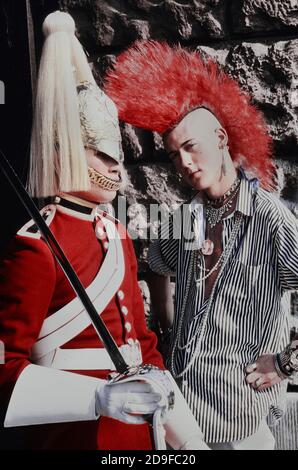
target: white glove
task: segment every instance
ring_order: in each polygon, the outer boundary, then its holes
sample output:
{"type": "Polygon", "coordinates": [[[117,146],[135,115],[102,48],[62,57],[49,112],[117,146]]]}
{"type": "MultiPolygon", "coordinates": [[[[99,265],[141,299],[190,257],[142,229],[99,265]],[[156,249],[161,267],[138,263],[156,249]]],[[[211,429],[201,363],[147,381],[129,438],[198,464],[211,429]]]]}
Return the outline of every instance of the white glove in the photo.
{"type": "Polygon", "coordinates": [[[144,415],[152,415],[156,410],[162,397],[159,393],[154,392],[150,384],[137,380],[124,383],[100,384],[96,391],[95,402],[96,412],[102,416],[110,417],[128,424],[141,424],[146,422],[144,415]]]}
{"type": "Polygon", "coordinates": [[[174,409],[168,412],[166,424],[163,425],[166,432],[166,441],[174,450],[210,450],[203,440],[203,436],[198,424],[181,392],[169,371],[166,371],[172,382],[175,395],[175,402],[174,409]]]}
{"type": "MultiPolygon", "coordinates": [[[[163,443],[164,439],[164,432],[162,432],[162,427],[164,428],[166,441],[173,449],[190,450],[210,450],[208,446],[204,443],[202,433],[195,418],[192,413],[186,401],[169,371],[162,371],[155,368],[144,375],[140,374],[136,375],[135,379],[147,381],[151,388],[160,398],[160,400],[155,408],[151,413],[155,413],[154,418],[153,416],[155,445],[158,445],[157,449],[161,450],[165,448],[163,443]],[[169,404],[169,399],[171,401],[172,392],[174,392],[174,406],[172,410],[169,404]]],[[[127,380],[133,380],[133,376],[126,379],[127,380]]]]}

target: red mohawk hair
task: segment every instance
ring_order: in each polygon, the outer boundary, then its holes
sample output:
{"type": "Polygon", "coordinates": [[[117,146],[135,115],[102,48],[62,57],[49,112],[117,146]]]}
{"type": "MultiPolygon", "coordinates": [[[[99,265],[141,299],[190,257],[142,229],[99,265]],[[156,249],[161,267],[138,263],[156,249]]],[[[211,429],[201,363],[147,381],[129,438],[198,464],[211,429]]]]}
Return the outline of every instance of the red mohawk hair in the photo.
{"type": "Polygon", "coordinates": [[[237,161],[254,176],[258,177],[263,187],[272,188],[272,180],[275,167],[271,159],[271,138],[262,114],[252,103],[249,95],[241,89],[237,82],[224,72],[213,59],[204,60],[197,52],[191,52],[179,46],[172,47],[165,43],[160,43],[156,41],[139,41],[120,55],[113,70],[110,70],[106,78],[105,92],[111,97],[118,107],[120,119],[135,126],[157,132],[161,134],[177,125],[186,114],[197,107],[205,107],[213,113],[228,134],[230,154],[233,160],[237,161]]]}

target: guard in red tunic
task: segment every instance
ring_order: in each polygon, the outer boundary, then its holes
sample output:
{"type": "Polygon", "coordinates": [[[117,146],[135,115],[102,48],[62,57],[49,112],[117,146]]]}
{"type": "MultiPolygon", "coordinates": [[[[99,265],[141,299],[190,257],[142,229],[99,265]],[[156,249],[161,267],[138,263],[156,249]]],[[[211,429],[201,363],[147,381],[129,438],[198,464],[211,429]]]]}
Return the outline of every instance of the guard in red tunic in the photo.
{"type": "Polygon", "coordinates": [[[163,440],[159,431],[164,429],[166,441],[174,448],[193,449],[205,448],[198,426],[175,383],[164,369],[161,357],[156,348],[156,337],[146,326],[143,302],[137,280],[137,264],[131,240],[120,222],[98,208],[98,204],[112,201],[121,183],[121,141],[116,107],[112,101],[97,87],[80,44],[75,35],[75,24],[67,13],[55,12],[46,18],[43,29],[46,39],[41,60],[31,146],[31,162],[28,185],[32,195],[39,197],[54,196],[54,202],[42,210],[43,217],[62,248],[98,312],[112,335],[127,364],[132,367],[147,364],[156,366],[144,381],[140,376],[111,384],[106,378],[116,368],[94,329],[88,316],[34,222],[30,220],[14,237],[0,266],[0,338],[5,346],[5,363],[0,366],[0,386],[1,402],[4,407],[4,427],[19,427],[23,447],[34,449],[151,449],[154,445],[151,427],[145,418],[149,415],[155,416],[155,444],[163,440]],[[169,406],[169,397],[175,395],[174,406],[169,406]]]}

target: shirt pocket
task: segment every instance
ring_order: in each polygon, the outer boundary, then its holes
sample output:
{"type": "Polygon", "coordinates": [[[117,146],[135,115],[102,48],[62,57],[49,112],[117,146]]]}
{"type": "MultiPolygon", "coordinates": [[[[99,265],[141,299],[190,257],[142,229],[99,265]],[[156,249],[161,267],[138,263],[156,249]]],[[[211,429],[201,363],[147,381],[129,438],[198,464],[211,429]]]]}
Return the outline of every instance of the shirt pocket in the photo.
{"type": "Polygon", "coordinates": [[[251,314],[261,319],[266,314],[276,295],[276,290],[274,287],[276,283],[273,266],[269,263],[264,263],[256,265],[252,265],[246,264],[236,259],[231,268],[233,281],[232,295],[240,307],[249,309],[251,314]]]}
{"type": "Polygon", "coordinates": [[[254,303],[256,292],[256,286],[259,291],[260,283],[264,284],[267,274],[269,265],[265,264],[251,265],[244,263],[238,259],[234,259],[222,281],[221,287],[224,292],[224,296],[226,296],[234,302],[239,308],[250,307],[252,303],[254,303]]]}
{"type": "Polygon", "coordinates": [[[235,280],[237,283],[236,274],[242,278],[243,278],[243,286],[247,289],[249,290],[250,288],[254,287],[258,280],[260,273],[266,266],[266,264],[251,265],[244,263],[240,260],[236,259],[233,264],[232,268],[234,272],[235,276],[235,280]]]}

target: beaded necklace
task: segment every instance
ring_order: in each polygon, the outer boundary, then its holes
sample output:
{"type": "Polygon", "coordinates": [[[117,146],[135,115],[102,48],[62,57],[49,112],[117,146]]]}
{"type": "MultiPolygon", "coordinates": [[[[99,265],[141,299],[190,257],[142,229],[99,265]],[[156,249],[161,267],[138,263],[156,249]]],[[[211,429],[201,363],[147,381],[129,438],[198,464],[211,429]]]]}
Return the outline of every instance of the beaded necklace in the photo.
{"type": "MultiPolygon", "coordinates": [[[[181,334],[185,312],[190,290],[198,254],[196,250],[192,250],[189,267],[183,304],[181,310],[177,331],[174,341],[171,355],[170,366],[172,375],[176,378],[183,376],[189,369],[197,356],[200,345],[207,323],[208,316],[210,311],[214,296],[217,283],[219,276],[214,284],[211,294],[208,300],[205,312],[203,315],[199,328],[193,337],[183,345],[181,343],[181,334]],[[176,373],[174,365],[174,358],[176,349],[183,350],[189,347],[196,338],[198,340],[190,361],[184,369],[180,373],[176,373]]],[[[232,251],[235,242],[241,226],[243,218],[243,214],[238,212],[236,215],[234,226],[230,237],[224,251],[221,256],[216,269],[221,265],[220,274],[225,267],[232,251]]],[[[200,283],[210,275],[208,272],[208,275],[199,279],[194,278],[197,286],[200,283]]],[[[214,266],[212,269],[215,270],[214,266]]]]}

